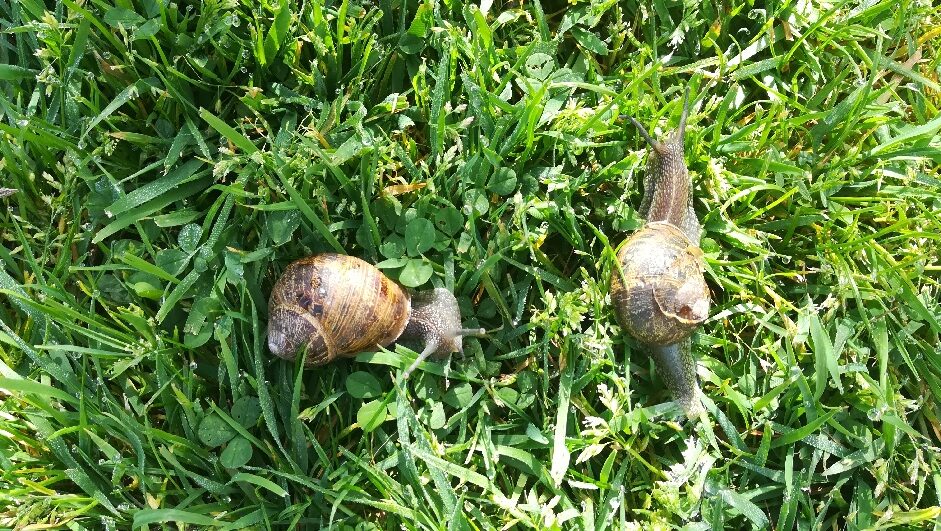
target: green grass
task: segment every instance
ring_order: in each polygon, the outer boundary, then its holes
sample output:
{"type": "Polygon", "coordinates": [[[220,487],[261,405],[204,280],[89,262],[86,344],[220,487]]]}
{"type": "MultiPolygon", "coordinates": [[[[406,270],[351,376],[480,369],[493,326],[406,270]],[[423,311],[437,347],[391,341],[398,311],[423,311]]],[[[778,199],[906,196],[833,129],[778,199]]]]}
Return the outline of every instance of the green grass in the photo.
{"type": "Polygon", "coordinates": [[[0,528],[171,529],[218,524],[226,528],[585,529],[638,528],[941,529],[941,133],[941,12],[926,1],[815,2],[509,1],[296,2],[111,0],[0,0],[0,186],[18,191],[0,200],[0,528]],[[660,134],[675,126],[686,86],[692,102],[686,145],[714,301],[711,318],[693,338],[709,415],[683,423],[643,349],[618,329],[606,295],[615,247],[637,226],[646,147],[620,114],[630,114],[660,134]],[[403,346],[310,370],[271,357],[264,345],[268,291],[287,262],[331,249],[365,258],[405,285],[452,287],[468,324],[493,330],[487,338],[467,340],[465,357],[425,365],[403,385],[393,383],[415,354],[403,346]]]}

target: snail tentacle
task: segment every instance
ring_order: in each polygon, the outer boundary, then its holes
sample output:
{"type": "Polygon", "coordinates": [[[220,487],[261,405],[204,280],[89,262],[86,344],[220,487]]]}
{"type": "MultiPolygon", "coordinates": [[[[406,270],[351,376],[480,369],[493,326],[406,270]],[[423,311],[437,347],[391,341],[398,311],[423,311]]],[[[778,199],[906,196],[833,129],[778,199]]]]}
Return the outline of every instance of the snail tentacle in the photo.
{"type": "Polygon", "coordinates": [[[463,328],[452,331],[449,335],[456,337],[457,336],[465,336],[482,337],[486,335],[486,329],[482,328],[467,329],[463,328]]]}
{"type": "Polygon", "coordinates": [[[408,379],[412,372],[423,362],[430,356],[436,352],[439,346],[438,341],[434,340],[430,340],[426,345],[422,352],[418,356],[414,362],[405,370],[401,378],[403,381],[408,379]]]}

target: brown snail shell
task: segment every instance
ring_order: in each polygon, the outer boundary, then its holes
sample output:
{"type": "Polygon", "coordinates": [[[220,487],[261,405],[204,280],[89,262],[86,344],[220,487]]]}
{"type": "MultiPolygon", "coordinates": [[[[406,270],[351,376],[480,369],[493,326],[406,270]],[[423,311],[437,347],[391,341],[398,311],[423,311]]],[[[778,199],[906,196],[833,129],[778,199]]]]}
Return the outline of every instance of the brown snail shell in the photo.
{"type": "Polygon", "coordinates": [[[676,226],[667,222],[651,222],[633,234],[620,249],[617,256],[620,269],[612,274],[611,296],[617,320],[633,337],[649,345],[667,345],[689,337],[698,325],[708,317],[710,301],[709,292],[702,271],[702,251],[676,226]]]}
{"type": "Polygon", "coordinates": [[[363,351],[389,345],[401,335],[407,325],[411,311],[410,295],[370,264],[356,257],[327,253],[304,258],[291,263],[274,285],[269,301],[269,319],[268,344],[272,353],[286,359],[294,359],[299,350],[306,345],[306,365],[321,365],[342,356],[351,356],[363,351]]]}

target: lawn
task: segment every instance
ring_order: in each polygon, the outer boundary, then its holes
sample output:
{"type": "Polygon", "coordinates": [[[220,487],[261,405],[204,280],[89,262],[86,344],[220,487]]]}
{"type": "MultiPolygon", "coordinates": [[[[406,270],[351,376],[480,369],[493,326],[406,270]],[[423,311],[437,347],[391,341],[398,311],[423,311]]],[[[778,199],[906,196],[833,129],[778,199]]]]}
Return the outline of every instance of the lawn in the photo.
{"type": "Polygon", "coordinates": [[[349,529],[941,529],[941,10],[929,0],[792,1],[481,0],[328,1],[0,0],[0,435],[0,529],[326,528],[349,529]],[[690,420],[677,408],[645,349],[617,326],[608,293],[617,246],[639,226],[648,146],[625,116],[634,117],[658,137],[677,126],[686,88],[691,102],[685,145],[712,299],[711,315],[692,337],[706,413],[690,420]],[[267,348],[268,295],[281,272],[294,259],[329,250],[362,258],[408,288],[447,287],[459,300],[465,326],[488,329],[447,362],[427,361],[403,382],[417,345],[398,345],[312,369],[274,357],[267,348]]]}

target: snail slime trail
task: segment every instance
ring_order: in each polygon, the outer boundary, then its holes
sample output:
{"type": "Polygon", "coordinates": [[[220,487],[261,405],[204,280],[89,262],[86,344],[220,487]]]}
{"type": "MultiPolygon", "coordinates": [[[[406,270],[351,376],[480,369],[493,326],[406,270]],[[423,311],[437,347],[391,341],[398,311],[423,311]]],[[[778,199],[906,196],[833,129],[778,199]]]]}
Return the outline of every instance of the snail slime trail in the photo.
{"type": "Polygon", "coordinates": [[[644,127],[632,117],[628,117],[650,147],[640,214],[646,219],[645,225],[626,240],[617,254],[619,268],[613,272],[611,282],[611,297],[618,322],[631,336],[644,344],[653,359],[659,375],[689,418],[697,416],[702,410],[695,360],[692,355],[690,335],[709,315],[710,297],[703,273],[704,267],[703,254],[699,246],[701,227],[692,207],[691,184],[684,156],[685,127],[688,114],[689,94],[687,89],[679,126],[661,140],[654,140],[644,127]]]}
{"type": "Polygon", "coordinates": [[[300,259],[289,264],[274,286],[269,301],[268,347],[273,354],[291,361],[301,352],[305,353],[304,363],[308,366],[320,366],[340,357],[352,357],[360,352],[384,347],[401,338],[416,339],[425,345],[421,355],[405,373],[405,378],[427,357],[443,358],[454,352],[463,352],[462,337],[467,335],[482,336],[484,329],[463,329],[457,300],[450,291],[440,288],[410,294],[369,263],[351,256],[325,253],[300,259]]]}

